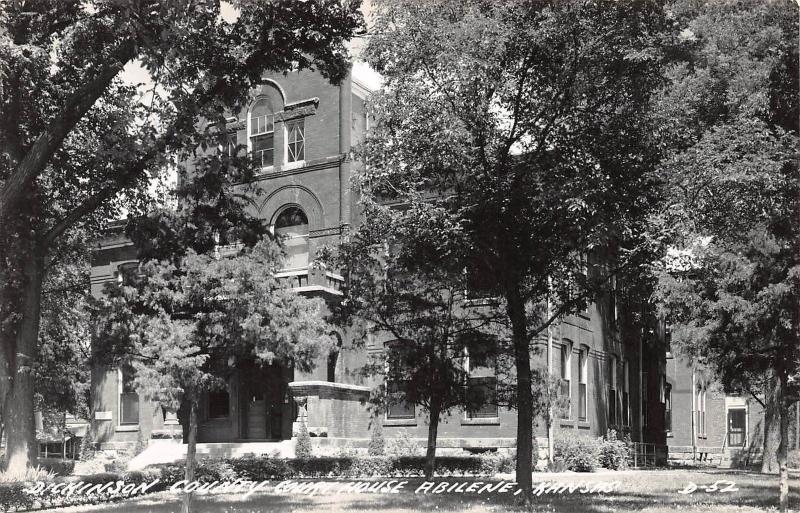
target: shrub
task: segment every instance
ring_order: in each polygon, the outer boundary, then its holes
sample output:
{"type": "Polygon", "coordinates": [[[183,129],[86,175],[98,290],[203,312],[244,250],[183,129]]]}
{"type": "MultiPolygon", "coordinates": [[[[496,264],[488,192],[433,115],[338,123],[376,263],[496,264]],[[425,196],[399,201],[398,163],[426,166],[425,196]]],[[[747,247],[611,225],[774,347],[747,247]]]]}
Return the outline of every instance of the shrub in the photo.
{"type": "Polygon", "coordinates": [[[94,440],[92,433],[91,425],[87,425],[86,432],[81,440],[80,453],[80,461],[88,461],[94,458],[95,452],[94,440]]]}
{"type": "Polygon", "coordinates": [[[297,458],[304,459],[311,458],[312,454],[312,447],[309,433],[306,424],[302,420],[295,448],[295,454],[297,458]]]}
{"type": "Polygon", "coordinates": [[[568,470],[580,472],[590,472],[595,470],[599,464],[599,459],[600,445],[598,440],[566,431],[560,432],[554,441],[554,459],[562,461],[568,470]]]}
{"type": "Polygon", "coordinates": [[[383,456],[385,453],[385,447],[386,443],[383,434],[381,423],[376,418],[375,423],[372,431],[371,438],[368,448],[368,454],[371,456],[383,456]]]}
{"type": "Polygon", "coordinates": [[[629,444],[624,441],[618,439],[616,431],[612,429],[608,431],[604,438],[600,439],[599,464],[605,468],[615,470],[626,470],[629,466],[630,448],[629,444]]]}
{"type": "Polygon", "coordinates": [[[794,469],[800,469],[800,449],[794,449],[796,450],[789,451],[787,461],[788,467],[794,469]]]}
{"type": "Polygon", "coordinates": [[[492,476],[498,473],[507,473],[515,471],[515,459],[509,455],[500,454],[496,452],[488,452],[478,456],[480,463],[479,474],[492,476]]]}
{"type": "Polygon", "coordinates": [[[390,439],[388,443],[386,453],[391,456],[395,456],[399,457],[404,456],[420,456],[423,454],[422,447],[406,432],[402,432],[398,437],[390,439]]]}
{"type": "Polygon", "coordinates": [[[76,463],[72,460],[65,460],[53,458],[39,458],[37,462],[38,467],[45,471],[50,472],[56,475],[63,476],[72,475],[76,463]]]}
{"type": "Polygon", "coordinates": [[[147,448],[147,444],[141,431],[140,431],[138,435],[136,444],[133,450],[132,456],[136,456],[142,453],[147,448]]]}
{"type": "Polygon", "coordinates": [[[14,483],[23,482],[46,481],[51,481],[56,477],[56,473],[50,469],[39,467],[34,468],[26,468],[25,471],[13,473],[7,471],[5,472],[0,472],[0,483],[14,483]]]}
{"type": "Polygon", "coordinates": [[[294,476],[293,471],[289,466],[286,460],[282,459],[247,456],[249,457],[230,459],[228,461],[235,475],[240,478],[254,481],[269,480],[283,480],[294,476]]]}

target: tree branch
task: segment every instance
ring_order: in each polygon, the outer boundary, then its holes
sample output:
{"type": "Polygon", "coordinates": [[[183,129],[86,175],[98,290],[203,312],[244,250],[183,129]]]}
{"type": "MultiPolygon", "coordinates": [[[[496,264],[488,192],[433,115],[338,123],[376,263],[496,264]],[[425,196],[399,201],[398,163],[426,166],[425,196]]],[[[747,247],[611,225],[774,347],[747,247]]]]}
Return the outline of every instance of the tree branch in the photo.
{"type": "Polygon", "coordinates": [[[135,54],[133,41],[127,40],[120,44],[111,62],[107,62],[93,78],[88,80],[71,95],[61,111],[36,140],[25,156],[5,182],[0,190],[0,223],[2,223],[23,198],[31,183],[43,172],[52,156],[61,145],[63,141],[86,113],[103,94],[113,79],[123,67],[135,54]]]}

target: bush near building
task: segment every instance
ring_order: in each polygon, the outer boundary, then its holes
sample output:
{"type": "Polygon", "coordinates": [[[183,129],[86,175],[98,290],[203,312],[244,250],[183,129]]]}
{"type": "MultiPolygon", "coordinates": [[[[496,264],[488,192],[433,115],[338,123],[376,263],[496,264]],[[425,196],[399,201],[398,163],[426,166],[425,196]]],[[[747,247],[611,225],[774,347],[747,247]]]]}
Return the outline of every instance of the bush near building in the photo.
{"type": "Polygon", "coordinates": [[[615,430],[610,430],[605,437],[595,438],[567,431],[558,434],[554,441],[554,463],[550,468],[554,471],[569,470],[579,472],[591,472],[601,467],[613,470],[623,470],[629,468],[631,455],[631,443],[624,439],[619,439],[615,430]]]}

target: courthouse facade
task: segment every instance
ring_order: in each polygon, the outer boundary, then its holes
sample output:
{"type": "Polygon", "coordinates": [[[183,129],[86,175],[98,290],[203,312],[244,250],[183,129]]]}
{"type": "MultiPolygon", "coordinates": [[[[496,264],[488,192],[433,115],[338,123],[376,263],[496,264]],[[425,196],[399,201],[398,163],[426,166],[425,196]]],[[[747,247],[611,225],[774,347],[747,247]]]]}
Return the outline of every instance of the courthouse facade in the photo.
{"type": "MultiPolygon", "coordinates": [[[[363,222],[349,179],[356,165],[351,152],[370,126],[363,106],[370,90],[353,72],[337,87],[311,71],[266,77],[254,92],[246,110],[229,119],[228,128],[232,141],[245,146],[262,167],[255,184],[264,192],[254,200],[254,214],[265,220],[276,232],[286,236],[287,263],[280,275],[300,294],[315,295],[330,303],[342,300],[343,275],[315,263],[315,254],[322,245],[334,246],[344,231],[363,222]]],[[[563,393],[569,396],[569,408],[555,422],[555,430],[572,430],[600,437],[611,427],[635,440],[660,445],[665,444],[666,380],[662,334],[657,327],[625,336],[620,328],[626,315],[642,306],[616,304],[612,293],[575,315],[565,317],[539,343],[542,349],[535,358],[550,358],[553,372],[564,380],[563,393]]],[[[383,350],[385,340],[356,348],[349,333],[339,332],[337,348],[319,361],[314,371],[305,375],[279,363],[266,367],[243,364],[224,392],[209,394],[201,406],[199,436],[200,443],[239,443],[290,440],[300,419],[319,443],[365,447],[370,435],[370,418],[365,402],[375,382],[365,381],[358,372],[370,352],[383,350]]],[[[181,432],[176,416],[139,396],[131,387],[130,373],[125,369],[94,368],[91,429],[100,447],[124,449],[139,440],[181,432]]],[[[439,446],[475,450],[515,447],[516,441],[516,412],[490,403],[476,412],[459,412],[444,419],[439,429],[439,446]]],[[[96,248],[92,272],[92,292],[100,295],[105,284],[116,281],[124,268],[137,265],[134,248],[122,235],[110,233],[96,248]]],[[[385,437],[392,438],[404,432],[422,440],[427,436],[426,419],[418,407],[390,408],[381,420],[385,437]]],[[[474,376],[481,386],[496,386],[490,372],[474,376]]],[[[547,432],[541,422],[536,436],[544,438],[547,432]]]]}

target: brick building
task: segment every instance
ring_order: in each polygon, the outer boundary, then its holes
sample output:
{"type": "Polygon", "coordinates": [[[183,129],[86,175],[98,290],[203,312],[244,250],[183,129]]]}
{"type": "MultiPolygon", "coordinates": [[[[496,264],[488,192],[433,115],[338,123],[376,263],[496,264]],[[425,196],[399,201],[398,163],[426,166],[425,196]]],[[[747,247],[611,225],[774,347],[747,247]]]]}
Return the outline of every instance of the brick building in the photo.
{"type": "Polygon", "coordinates": [[[678,462],[703,461],[725,466],[732,465],[746,465],[760,462],[763,450],[764,411],[761,405],[751,397],[725,394],[721,387],[702,366],[686,358],[676,357],[669,351],[666,356],[667,381],[666,385],[668,418],[666,439],[671,460],[678,462]]]}
{"type": "MultiPolygon", "coordinates": [[[[335,244],[344,230],[361,222],[357,200],[349,187],[352,168],[351,150],[369,127],[363,105],[369,89],[354,72],[339,86],[332,86],[316,73],[301,72],[265,78],[246,110],[229,119],[229,136],[261,162],[263,172],[255,179],[262,192],[252,210],[277,232],[287,236],[288,262],[280,275],[300,293],[322,297],[329,302],[340,301],[343,276],[313,263],[318,247],[335,244]]],[[[631,305],[618,305],[612,294],[578,314],[563,318],[539,343],[542,349],[536,358],[549,358],[552,372],[566,381],[562,391],[570,397],[568,410],[555,424],[555,430],[573,430],[600,437],[611,427],[637,441],[664,445],[664,422],[667,399],[663,347],[656,332],[623,335],[620,325],[631,305]]],[[[364,403],[374,383],[365,382],[355,371],[366,362],[368,352],[383,350],[385,341],[378,341],[356,350],[349,333],[339,333],[339,348],[320,361],[312,373],[304,374],[278,364],[263,369],[255,365],[240,370],[225,392],[209,394],[200,409],[199,442],[216,444],[291,440],[297,420],[303,418],[319,446],[367,446],[370,418],[364,403]]],[[[182,431],[174,414],[142,399],[130,386],[130,373],[125,369],[93,369],[92,429],[96,440],[105,448],[126,448],[138,440],[182,431]]],[[[439,428],[440,448],[511,448],[516,444],[516,412],[489,404],[477,412],[461,412],[444,419],[439,428]]],[[[104,284],[116,281],[125,267],[137,265],[133,246],[120,235],[111,234],[97,246],[92,269],[92,292],[100,295],[104,284]]],[[[405,432],[421,440],[428,434],[425,419],[418,408],[391,408],[382,420],[387,439],[405,432]]],[[[492,376],[476,369],[476,378],[492,387],[492,376]]],[[[546,442],[546,430],[540,422],[537,433],[541,448],[546,442]]]]}

